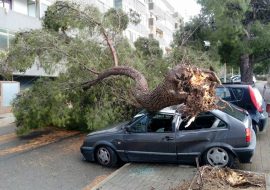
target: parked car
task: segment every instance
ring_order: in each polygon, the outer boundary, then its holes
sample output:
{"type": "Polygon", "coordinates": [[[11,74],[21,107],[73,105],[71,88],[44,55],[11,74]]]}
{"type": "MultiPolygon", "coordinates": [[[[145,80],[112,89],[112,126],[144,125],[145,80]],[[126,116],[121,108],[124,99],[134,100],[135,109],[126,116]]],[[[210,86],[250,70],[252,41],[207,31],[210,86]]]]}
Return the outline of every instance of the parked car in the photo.
{"type": "Polygon", "coordinates": [[[251,124],[251,120],[247,112],[228,103],[223,105],[221,109],[199,114],[191,124],[187,127],[188,120],[174,108],[170,107],[154,113],[145,111],[139,113],[129,122],[123,123],[109,129],[91,133],[86,137],[81,148],[81,152],[86,160],[91,161],[96,161],[101,165],[110,167],[115,165],[120,160],[126,162],[155,162],[178,163],[194,164],[196,156],[202,164],[209,164],[213,166],[231,166],[236,158],[242,163],[249,163],[256,147],[256,136],[251,124]]]}
{"type": "Polygon", "coordinates": [[[216,91],[216,95],[223,99],[224,100],[229,102],[248,111],[252,119],[252,123],[254,131],[256,132],[265,130],[265,129],[268,125],[268,115],[266,111],[266,105],[259,91],[256,87],[252,87],[251,85],[241,84],[231,84],[225,83],[217,88],[216,91]]]}
{"type": "Polygon", "coordinates": [[[219,78],[222,83],[231,82],[231,79],[228,77],[224,78],[226,77],[223,77],[219,78]],[[225,81],[225,79],[226,79],[226,80],[225,81]]]}
{"type": "MultiPolygon", "coordinates": [[[[240,83],[241,81],[241,75],[235,75],[230,78],[230,82],[235,83],[240,83]]],[[[254,85],[256,82],[256,78],[253,74],[253,76],[252,80],[254,85]]]]}

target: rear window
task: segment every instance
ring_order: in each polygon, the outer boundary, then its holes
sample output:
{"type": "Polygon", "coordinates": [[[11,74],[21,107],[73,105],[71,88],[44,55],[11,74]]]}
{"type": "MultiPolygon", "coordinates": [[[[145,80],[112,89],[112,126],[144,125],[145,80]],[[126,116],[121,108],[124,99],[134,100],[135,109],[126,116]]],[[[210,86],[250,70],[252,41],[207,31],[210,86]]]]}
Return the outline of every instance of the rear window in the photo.
{"type": "Polygon", "coordinates": [[[223,87],[219,87],[217,88],[216,89],[216,95],[224,100],[228,101],[232,101],[233,98],[232,97],[230,92],[228,88],[223,87]]]}
{"type": "Polygon", "coordinates": [[[244,92],[243,88],[231,88],[234,94],[237,101],[240,101],[242,99],[244,92]]]}
{"type": "Polygon", "coordinates": [[[237,119],[243,122],[244,121],[246,117],[246,113],[240,108],[238,108],[235,106],[229,103],[226,104],[226,103],[220,101],[218,104],[220,106],[220,110],[237,119]]]}

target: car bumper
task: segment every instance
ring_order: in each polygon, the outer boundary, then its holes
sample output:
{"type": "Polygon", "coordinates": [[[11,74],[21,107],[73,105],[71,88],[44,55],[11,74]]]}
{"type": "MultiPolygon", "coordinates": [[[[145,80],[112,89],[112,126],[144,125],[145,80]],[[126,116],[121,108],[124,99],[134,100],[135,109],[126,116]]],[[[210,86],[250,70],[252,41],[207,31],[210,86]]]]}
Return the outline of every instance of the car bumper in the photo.
{"type": "Polygon", "coordinates": [[[267,128],[268,124],[268,113],[266,112],[264,112],[260,115],[263,117],[260,118],[258,126],[259,126],[259,130],[262,131],[263,131],[267,128]]]}
{"type": "Polygon", "coordinates": [[[82,146],[80,149],[82,154],[83,154],[84,158],[88,161],[95,161],[94,154],[94,148],[92,147],[86,147],[82,146]]]}
{"type": "Polygon", "coordinates": [[[240,148],[234,148],[233,150],[235,153],[240,163],[250,163],[251,161],[251,159],[255,152],[256,144],[256,135],[253,129],[252,132],[252,137],[250,145],[248,147],[240,148]]]}

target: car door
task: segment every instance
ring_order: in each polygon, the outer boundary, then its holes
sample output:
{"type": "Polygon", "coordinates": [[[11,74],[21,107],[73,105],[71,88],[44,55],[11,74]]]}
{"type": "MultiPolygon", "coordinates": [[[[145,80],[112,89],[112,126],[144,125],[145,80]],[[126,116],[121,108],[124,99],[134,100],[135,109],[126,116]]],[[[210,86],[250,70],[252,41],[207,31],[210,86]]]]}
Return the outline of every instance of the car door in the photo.
{"type": "Polygon", "coordinates": [[[175,133],[175,119],[174,115],[162,114],[161,112],[156,114],[147,114],[134,123],[130,124],[128,132],[124,135],[125,151],[129,161],[147,161],[170,162],[176,162],[176,156],[175,133]]]}
{"type": "Polygon", "coordinates": [[[182,119],[180,124],[178,128],[176,128],[176,140],[177,158],[178,162],[185,163],[189,163],[194,162],[196,157],[200,156],[200,155],[207,147],[216,143],[222,143],[227,141],[227,134],[228,128],[226,123],[216,116],[210,112],[200,114],[200,115],[196,117],[195,121],[190,124],[190,126],[186,127],[188,120],[182,119]]]}

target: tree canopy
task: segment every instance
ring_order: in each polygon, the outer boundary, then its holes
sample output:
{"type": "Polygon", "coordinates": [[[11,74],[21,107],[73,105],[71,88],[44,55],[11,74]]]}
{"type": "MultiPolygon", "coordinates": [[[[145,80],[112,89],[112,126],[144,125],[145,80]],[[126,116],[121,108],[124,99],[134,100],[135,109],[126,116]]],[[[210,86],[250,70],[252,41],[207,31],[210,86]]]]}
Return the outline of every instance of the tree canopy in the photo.
{"type": "Polygon", "coordinates": [[[191,31],[188,44],[196,44],[192,47],[203,48],[204,41],[210,41],[211,45],[210,50],[213,55],[219,55],[221,62],[224,63],[240,66],[242,81],[247,82],[251,82],[252,78],[254,65],[269,59],[269,47],[270,43],[269,22],[270,4],[268,1],[260,0],[227,0],[223,1],[207,0],[197,0],[202,6],[202,11],[201,15],[185,26],[185,30],[177,32],[183,35],[186,31],[191,31]]]}

